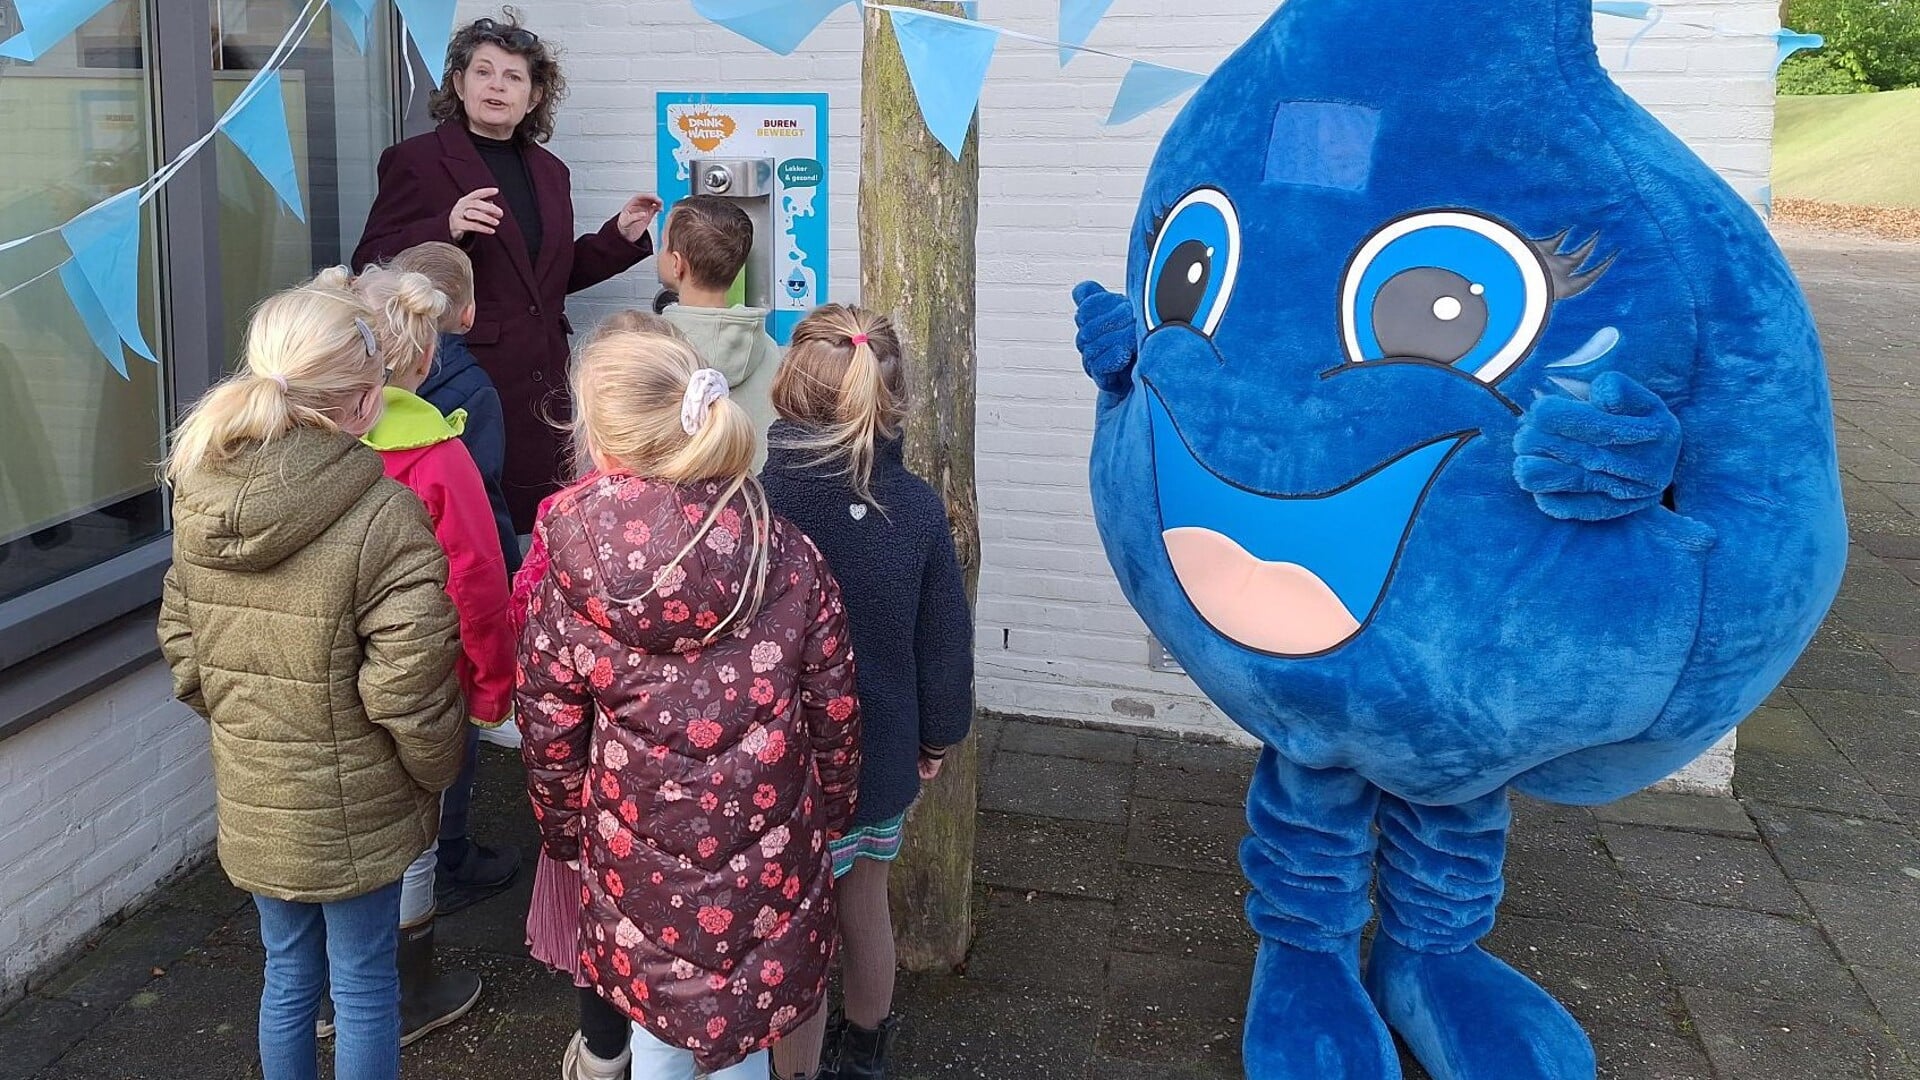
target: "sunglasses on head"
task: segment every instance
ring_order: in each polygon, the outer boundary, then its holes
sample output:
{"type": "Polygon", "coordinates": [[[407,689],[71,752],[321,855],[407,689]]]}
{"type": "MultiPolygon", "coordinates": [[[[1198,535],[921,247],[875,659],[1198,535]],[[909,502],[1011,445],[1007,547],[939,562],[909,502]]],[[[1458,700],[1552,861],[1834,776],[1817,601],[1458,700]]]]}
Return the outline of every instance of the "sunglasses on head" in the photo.
{"type": "Polygon", "coordinates": [[[490,18],[481,18],[471,24],[471,29],[480,40],[493,42],[515,50],[532,50],[538,46],[540,39],[534,32],[524,28],[502,24],[490,18]]]}

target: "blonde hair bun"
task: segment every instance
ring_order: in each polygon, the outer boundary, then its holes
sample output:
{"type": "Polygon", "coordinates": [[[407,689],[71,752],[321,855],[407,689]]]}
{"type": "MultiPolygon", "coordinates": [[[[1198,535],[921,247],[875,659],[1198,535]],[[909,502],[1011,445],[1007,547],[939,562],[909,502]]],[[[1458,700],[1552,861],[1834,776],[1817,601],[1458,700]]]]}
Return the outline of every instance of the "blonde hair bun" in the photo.
{"type": "Polygon", "coordinates": [[[394,294],[395,302],[408,314],[430,318],[437,320],[445,313],[448,303],[447,297],[428,276],[415,272],[397,272],[397,279],[394,294]]]}
{"type": "Polygon", "coordinates": [[[371,266],[353,280],[353,289],[364,298],[379,316],[373,321],[382,368],[389,372],[406,371],[423,362],[435,346],[439,333],[439,321],[447,307],[447,299],[425,274],[398,271],[385,266],[371,266]]]}

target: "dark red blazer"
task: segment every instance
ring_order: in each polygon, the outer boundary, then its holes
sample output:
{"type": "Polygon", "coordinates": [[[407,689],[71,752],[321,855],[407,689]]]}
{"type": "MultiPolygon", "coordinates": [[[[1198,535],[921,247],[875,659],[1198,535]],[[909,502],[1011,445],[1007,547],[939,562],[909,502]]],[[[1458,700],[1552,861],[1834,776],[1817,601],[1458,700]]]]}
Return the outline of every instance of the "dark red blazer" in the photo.
{"type": "MultiPolygon", "coordinates": [[[[570,325],[564,312],[565,295],[590,287],[629,269],[654,253],[650,235],[633,244],[619,234],[616,215],[597,232],[570,240],[574,219],[568,166],[545,148],[529,143],[523,151],[542,219],[544,241],[537,259],[529,260],[524,237],[502,198],[495,201],[508,213],[496,235],[469,234],[463,245],[475,265],[477,320],[465,341],[497,388],[505,411],[507,454],[503,485],[516,530],[529,533],[539,504],[568,472],[566,437],[552,425],[567,422],[571,414],[567,385],[570,325]]],[[[451,241],[448,219],[456,202],[474,190],[498,186],[460,120],[450,120],[432,131],[388,148],[378,164],[378,193],[353,261],[356,268],[385,260],[423,241],[451,241]]]]}

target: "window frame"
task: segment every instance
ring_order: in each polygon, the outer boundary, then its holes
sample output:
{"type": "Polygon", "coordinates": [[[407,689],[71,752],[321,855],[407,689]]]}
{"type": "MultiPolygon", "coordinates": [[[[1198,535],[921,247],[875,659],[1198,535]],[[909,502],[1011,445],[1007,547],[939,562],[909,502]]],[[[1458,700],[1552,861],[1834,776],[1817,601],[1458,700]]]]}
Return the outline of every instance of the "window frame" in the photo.
{"type": "MultiPolygon", "coordinates": [[[[172,529],[155,540],[0,604],[0,739],[4,739],[158,655],[150,621],[172,554],[172,529]],[[130,629],[142,625],[150,646],[129,659],[130,629]],[[63,678],[48,678],[51,667],[64,672],[63,678]]],[[[159,196],[157,249],[160,265],[159,343],[166,359],[162,382],[168,426],[224,374],[224,309],[219,252],[220,203],[216,154],[203,151],[186,164],[159,196]]],[[[154,105],[152,109],[159,162],[168,161],[209,130],[218,119],[207,54],[213,21],[207,3],[169,3],[163,18],[161,0],[140,0],[154,105]]],[[[379,18],[372,32],[386,35],[397,61],[388,73],[397,107],[391,141],[398,141],[404,121],[418,112],[429,88],[417,82],[414,98],[406,97],[402,63],[415,63],[390,11],[379,18]]]]}

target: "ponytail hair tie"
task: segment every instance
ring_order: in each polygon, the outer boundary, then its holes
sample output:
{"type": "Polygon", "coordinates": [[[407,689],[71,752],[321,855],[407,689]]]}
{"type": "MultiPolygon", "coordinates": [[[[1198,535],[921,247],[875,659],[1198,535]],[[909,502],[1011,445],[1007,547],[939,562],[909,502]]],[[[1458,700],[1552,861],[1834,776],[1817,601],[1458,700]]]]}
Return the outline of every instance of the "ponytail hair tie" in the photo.
{"type": "Polygon", "coordinates": [[[850,337],[850,343],[856,347],[868,344],[870,339],[868,334],[864,333],[858,333],[850,337]]]}
{"type": "Polygon", "coordinates": [[[284,375],[277,373],[270,373],[266,377],[277,386],[283,394],[289,392],[289,386],[288,381],[284,375]]]}
{"type": "Polygon", "coordinates": [[[730,391],[725,375],[713,368],[702,368],[695,371],[690,378],[683,397],[681,417],[683,429],[688,436],[696,436],[705,425],[711,406],[719,400],[729,396],[730,391]]]}

